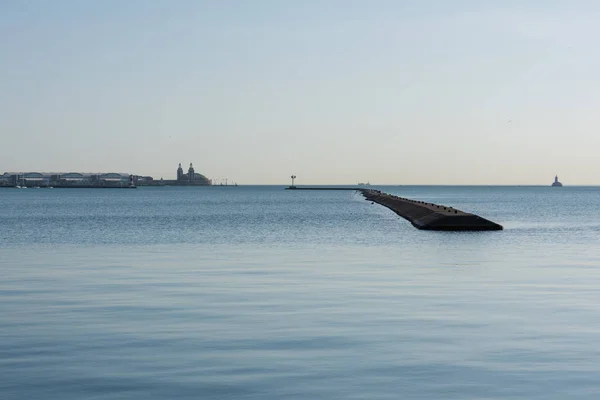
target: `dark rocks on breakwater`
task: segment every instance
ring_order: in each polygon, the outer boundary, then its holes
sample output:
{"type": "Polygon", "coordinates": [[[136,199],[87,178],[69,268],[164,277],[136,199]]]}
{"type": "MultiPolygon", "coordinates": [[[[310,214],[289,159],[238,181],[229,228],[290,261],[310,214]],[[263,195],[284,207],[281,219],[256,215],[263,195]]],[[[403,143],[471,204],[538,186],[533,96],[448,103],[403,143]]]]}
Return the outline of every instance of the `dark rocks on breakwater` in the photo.
{"type": "Polygon", "coordinates": [[[479,231],[502,230],[502,226],[477,215],[461,211],[454,208],[421,201],[404,198],[382,192],[378,190],[352,187],[303,187],[291,186],[286,188],[288,190],[352,190],[361,192],[365,198],[373,203],[377,203],[390,209],[403,218],[407,220],[418,229],[427,230],[452,231],[479,231]]]}
{"type": "Polygon", "coordinates": [[[468,213],[449,207],[400,197],[382,192],[378,190],[368,189],[356,189],[362,192],[366,200],[377,203],[390,209],[403,218],[407,220],[418,229],[427,230],[454,231],[476,231],[503,230],[502,226],[479,216],[474,214],[468,213]]]}

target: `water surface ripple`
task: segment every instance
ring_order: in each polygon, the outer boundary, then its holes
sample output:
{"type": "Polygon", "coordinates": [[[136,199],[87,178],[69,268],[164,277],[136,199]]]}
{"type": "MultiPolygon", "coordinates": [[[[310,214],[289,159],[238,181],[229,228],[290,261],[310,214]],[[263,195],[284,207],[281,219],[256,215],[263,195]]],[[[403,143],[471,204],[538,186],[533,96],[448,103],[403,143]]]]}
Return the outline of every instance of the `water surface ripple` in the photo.
{"type": "Polygon", "coordinates": [[[600,187],[386,187],[381,189],[406,197],[438,203],[477,213],[506,227],[502,232],[456,233],[419,231],[390,211],[366,201],[354,192],[288,192],[279,187],[241,187],[233,188],[142,188],[135,190],[2,189],[0,197],[0,398],[5,399],[396,399],[598,399],[600,389],[600,187]]]}

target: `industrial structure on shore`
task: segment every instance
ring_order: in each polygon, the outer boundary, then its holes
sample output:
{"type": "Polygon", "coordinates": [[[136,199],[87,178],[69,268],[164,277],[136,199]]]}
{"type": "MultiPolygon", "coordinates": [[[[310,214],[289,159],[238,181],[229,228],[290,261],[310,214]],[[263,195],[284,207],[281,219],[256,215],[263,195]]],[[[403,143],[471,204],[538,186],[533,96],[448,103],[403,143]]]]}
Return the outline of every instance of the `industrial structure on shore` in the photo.
{"type": "Polygon", "coordinates": [[[7,172],[0,176],[0,187],[29,188],[37,187],[42,188],[135,188],[138,186],[208,186],[212,185],[212,181],[203,175],[195,172],[192,162],[190,164],[188,172],[184,173],[180,163],[178,167],[175,180],[156,180],[150,176],[133,175],[126,173],[92,173],[70,172],[7,172]]]}

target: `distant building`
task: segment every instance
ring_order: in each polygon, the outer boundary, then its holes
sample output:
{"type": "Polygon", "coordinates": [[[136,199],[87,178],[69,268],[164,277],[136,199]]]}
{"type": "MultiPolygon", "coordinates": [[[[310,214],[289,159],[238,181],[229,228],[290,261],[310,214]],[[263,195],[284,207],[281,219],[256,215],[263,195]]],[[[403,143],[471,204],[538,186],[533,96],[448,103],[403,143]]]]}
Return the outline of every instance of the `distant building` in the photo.
{"type": "Polygon", "coordinates": [[[191,162],[187,173],[184,173],[180,163],[177,172],[177,180],[154,180],[152,176],[132,175],[125,173],[91,173],[69,172],[7,172],[0,176],[0,187],[109,187],[113,188],[143,186],[207,186],[212,185],[212,181],[203,175],[195,172],[194,168],[191,162]]]}
{"type": "Polygon", "coordinates": [[[203,175],[195,172],[192,162],[190,165],[187,174],[184,174],[182,167],[180,162],[177,171],[177,181],[176,181],[178,185],[211,185],[211,181],[203,175]]]}
{"type": "Polygon", "coordinates": [[[131,185],[133,180],[132,175],[125,173],[91,173],[69,172],[7,172],[0,176],[0,186],[41,187],[127,187],[131,185]]]}
{"type": "Polygon", "coordinates": [[[554,187],[561,187],[563,186],[561,182],[558,181],[558,177],[556,176],[555,175],[555,179],[551,186],[554,187]]]}
{"type": "Polygon", "coordinates": [[[135,183],[141,185],[150,184],[154,182],[154,178],[150,176],[144,176],[134,175],[133,178],[135,183]]]}

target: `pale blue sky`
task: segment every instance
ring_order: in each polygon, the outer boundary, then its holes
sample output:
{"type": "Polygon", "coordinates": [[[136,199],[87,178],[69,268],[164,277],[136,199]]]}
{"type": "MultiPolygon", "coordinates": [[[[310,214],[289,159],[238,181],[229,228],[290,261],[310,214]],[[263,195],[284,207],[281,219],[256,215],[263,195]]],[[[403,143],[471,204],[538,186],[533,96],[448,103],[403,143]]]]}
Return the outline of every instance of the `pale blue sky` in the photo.
{"type": "Polygon", "coordinates": [[[212,178],[225,178],[242,183],[287,183],[293,172],[300,183],[461,184],[550,184],[556,172],[565,184],[600,184],[600,1],[448,1],[444,0],[382,1],[274,1],[133,1],[4,1],[0,4],[0,171],[17,170],[62,171],[120,171],[173,179],[177,164],[193,161],[198,171],[212,178]]]}

